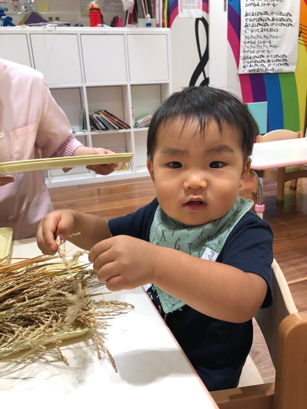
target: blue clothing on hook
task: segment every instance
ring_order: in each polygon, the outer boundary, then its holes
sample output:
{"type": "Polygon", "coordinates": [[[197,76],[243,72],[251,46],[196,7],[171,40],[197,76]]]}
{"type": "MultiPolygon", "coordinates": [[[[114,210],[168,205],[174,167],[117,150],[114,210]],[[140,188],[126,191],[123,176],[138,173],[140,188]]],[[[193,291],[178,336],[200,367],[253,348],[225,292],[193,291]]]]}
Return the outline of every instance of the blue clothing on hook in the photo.
{"type": "Polygon", "coordinates": [[[5,13],[5,9],[1,7],[0,8],[0,20],[2,21],[2,25],[5,26],[14,26],[16,25],[12,23],[12,18],[8,16],[7,17],[6,14],[5,13]],[[3,18],[5,15],[6,17],[4,18],[3,18]]]}

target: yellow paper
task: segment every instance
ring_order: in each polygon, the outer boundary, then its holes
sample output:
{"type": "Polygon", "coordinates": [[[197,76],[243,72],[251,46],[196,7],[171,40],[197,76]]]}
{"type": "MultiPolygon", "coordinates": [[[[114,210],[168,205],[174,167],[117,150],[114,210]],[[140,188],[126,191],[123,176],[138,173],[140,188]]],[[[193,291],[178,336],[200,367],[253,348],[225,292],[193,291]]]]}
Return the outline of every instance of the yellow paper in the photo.
{"type": "Polygon", "coordinates": [[[48,2],[46,1],[39,1],[38,4],[38,12],[48,12],[48,2]]]}

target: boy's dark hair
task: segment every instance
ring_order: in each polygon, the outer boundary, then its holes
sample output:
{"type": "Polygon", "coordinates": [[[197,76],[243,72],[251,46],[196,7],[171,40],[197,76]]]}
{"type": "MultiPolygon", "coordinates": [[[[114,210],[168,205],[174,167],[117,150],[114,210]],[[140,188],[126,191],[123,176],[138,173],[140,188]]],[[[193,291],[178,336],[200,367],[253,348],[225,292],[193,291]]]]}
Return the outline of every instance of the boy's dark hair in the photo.
{"type": "Polygon", "coordinates": [[[200,86],[198,87],[188,87],[179,92],[173,93],[158,109],[155,113],[151,121],[148,132],[147,145],[147,154],[148,158],[153,159],[153,155],[157,144],[157,134],[161,125],[169,124],[174,120],[180,118],[185,122],[194,119],[198,119],[199,123],[199,131],[204,131],[206,125],[212,120],[218,124],[221,132],[224,123],[234,127],[239,131],[241,139],[241,145],[245,160],[250,156],[252,152],[254,136],[258,135],[258,127],[255,121],[245,105],[236,97],[232,94],[223,90],[207,87],[200,86]]]}

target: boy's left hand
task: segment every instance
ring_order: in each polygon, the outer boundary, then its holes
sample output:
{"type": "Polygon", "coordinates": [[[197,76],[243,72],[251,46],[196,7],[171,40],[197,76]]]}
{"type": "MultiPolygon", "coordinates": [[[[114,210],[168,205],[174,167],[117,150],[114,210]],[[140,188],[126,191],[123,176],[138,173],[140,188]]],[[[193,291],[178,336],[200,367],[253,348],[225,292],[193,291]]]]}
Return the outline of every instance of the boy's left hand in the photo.
{"type": "Polygon", "coordinates": [[[155,256],[157,247],[145,241],[123,235],[110,238],[97,243],[90,251],[89,256],[89,261],[93,263],[93,267],[98,275],[99,281],[106,283],[107,288],[111,291],[117,291],[125,289],[131,289],[149,283],[153,283],[155,256]]]}

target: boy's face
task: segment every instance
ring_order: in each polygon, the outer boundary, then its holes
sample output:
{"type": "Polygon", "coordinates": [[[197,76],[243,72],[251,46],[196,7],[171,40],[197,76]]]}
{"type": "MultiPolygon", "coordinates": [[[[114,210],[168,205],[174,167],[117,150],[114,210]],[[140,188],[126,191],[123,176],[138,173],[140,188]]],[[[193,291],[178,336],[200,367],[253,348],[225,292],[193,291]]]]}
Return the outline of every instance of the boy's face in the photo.
{"type": "Polygon", "coordinates": [[[183,122],[178,119],[173,121],[170,125],[166,124],[160,127],[157,136],[157,144],[152,161],[148,159],[147,166],[156,188],[157,196],[160,205],[166,214],[172,218],[184,224],[192,226],[202,225],[217,219],[228,213],[235,203],[239,189],[243,184],[243,178],[248,174],[250,167],[250,158],[245,163],[237,129],[223,123],[222,133],[215,121],[210,121],[206,126],[205,136],[197,130],[198,121],[188,121],[182,129],[183,122]]]}

